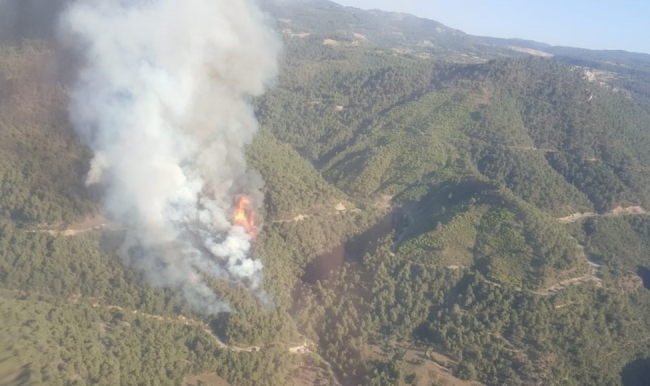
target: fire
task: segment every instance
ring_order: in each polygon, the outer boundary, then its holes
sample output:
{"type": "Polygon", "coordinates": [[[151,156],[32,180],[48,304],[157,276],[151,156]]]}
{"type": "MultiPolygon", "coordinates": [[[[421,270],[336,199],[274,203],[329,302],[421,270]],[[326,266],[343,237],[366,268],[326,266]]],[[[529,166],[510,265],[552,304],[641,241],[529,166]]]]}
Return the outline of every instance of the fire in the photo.
{"type": "Polygon", "coordinates": [[[256,238],[257,234],[257,228],[255,224],[255,214],[251,207],[251,203],[249,198],[245,196],[241,196],[238,201],[235,210],[234,217],[234,221],[236,225],[242,226],[251,237],[256,238]]]}

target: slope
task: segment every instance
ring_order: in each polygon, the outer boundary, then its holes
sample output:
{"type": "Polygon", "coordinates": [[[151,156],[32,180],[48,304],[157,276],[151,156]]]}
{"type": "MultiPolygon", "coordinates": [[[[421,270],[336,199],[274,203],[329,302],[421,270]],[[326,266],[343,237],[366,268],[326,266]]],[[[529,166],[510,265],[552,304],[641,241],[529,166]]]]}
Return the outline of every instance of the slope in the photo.
{"type": "Polygon", "coordinates": [[[31,42],[1,50],[0,113],[2,196],[0,227],[0,269],[3,363],[0,379],[35,384],[179,383],[191,374],[215,374],[233,385],[284,385],[301,370],[318,375],[314,383],[353,385],[427,384],[454,376],[488,385],[629,385],[625,371],[650,358],[650,292],[643,287],[649,266],[648,219],[644,214],[592,217],[565,224],[556,219],[578,212],[608,213],[619,206],[648,206],[648,106],[645,94],[600,83],[581,68],[551,59],[530,58],[509,48],[476,48],[474,37],[408,16],[345,9],[326,2],[305,2],[293,8],[272,7],[285,31],[285,55],[277,88],[255,102],[263,129],[248,150],[249,164],[266,180],[265,224],[253,251],[265,264],[265,288],[274,306],[229,283],[211,283],[238,312],[208,317],[194,315],[171,291],[148,287],[119,259],[120,228],[96,229],[67,238],[32,230],[40,223],[75,222],[94,212],[97,205],[83,183],[88,156],[64,120],[65,91],[50,75],[47,44],[31,42]],[[197,325],[164,322],[181,316],[198,320],[231,347],[261,347],[259,352],[227,350],[197,325]],[[318,356],[290,356],[286,347],[301,346],[306,339],[315,342],[318,356]],[[322,261],[322,271],[320,275],[306,275],[322,261]],[[510,52],[513,56],[484,61],[510,52]],[[574,280],[596,275],[598,280],[574,280]]]}
{"type": "MultiPolygon", "coordinates": [[[[280,140],[290,144],[322,171],[325,178],[351,196],[366,200],[393,197],[392,233],[350,257],[338,275],[303,294],[299,324],[306,324],[342,378],[351,384],[395,384],[406,379],[395,340],[410,340],[452,357],[454,374],[489,384],[543,384],[551,379],[564,384],[620,384],[619,369],[636,356],[647,357],[647,327],[628,322],[648,312],[643,303],[648,293],[629,284],[637,265],[648,266],[639,243],[600,253],[599,262],[609,261],[597,271],[598,281],[584,282],[593,272],[581,247],[596,248],[572,226],[561,225],[556,218],[583,211],[607,212],[619,206],[647,206],[647,145],[649,129],[644,96],[623,91],[594,79],[587,70],[549,59],[514,57],[467,65],[442,61],[459,61],[450,54],[429,60],[407,53],[388,54],[367,32],[361,39],[357,24],[325,42],[316,27],[307,35],[285,34],[290,53],[277,89],[260,103],[263,123],[280,140]],[[569,341],[582,347],[595,339],[590,332],[608,335],[599,345],[612,348],[606,356],[574,350],[563,342],[572,323],[576,338],[569,341]],[[264,108],[274,104],[296,106],[273,115],[264,108]],[[376,345],[384,347],[384,362],[376,363],[376,345]],[[561,329],[554,337],[538,324],[561,329]],[[595,315],[585,316],[585,308],[596,307],[595,315]],[[365,99],[364,90],[373,91],[373,98],[365,99]],[[622,308],[638,316],[617,314],[622,308]],[[624,263],[626,271],[615,267],[624,263]]],[[[613,239],[630,241],[630,228],[620,227],[613,239]]],[[[279,15],[292,25],[299,25],[304,14],[279,15]]],[[[325,4],[314,8],[326,21],[325,4]]],[[[333,6],[332,14],[350,11],[333,6]]],[[[351,251],[354,239],[343,248],[351,251]]]]}

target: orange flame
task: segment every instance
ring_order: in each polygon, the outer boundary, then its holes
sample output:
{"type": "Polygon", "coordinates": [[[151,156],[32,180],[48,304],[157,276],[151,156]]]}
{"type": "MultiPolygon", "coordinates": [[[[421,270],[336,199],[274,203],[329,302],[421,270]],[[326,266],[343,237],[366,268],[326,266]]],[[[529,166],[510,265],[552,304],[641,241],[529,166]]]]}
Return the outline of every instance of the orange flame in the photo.
{"type": "Polygon", "coordinates": [[[234,216],[234,221],[236,225],[242,226],[251,237],[256,238],[257,234],[257,228],[255,224],[255,214],[250,206],[252,205],[249,198],[245,196],[241,196],[238,201],[235,211],[234,216]]]}

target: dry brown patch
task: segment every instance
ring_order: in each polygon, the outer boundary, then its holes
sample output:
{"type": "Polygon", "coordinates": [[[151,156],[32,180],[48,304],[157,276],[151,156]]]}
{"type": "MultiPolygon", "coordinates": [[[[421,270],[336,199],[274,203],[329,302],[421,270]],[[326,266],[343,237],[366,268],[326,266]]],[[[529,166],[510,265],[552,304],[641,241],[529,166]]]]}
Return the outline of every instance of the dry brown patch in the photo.
{"type": "Polygon", "coordinates": [[[98,328],[101,334],[103,335],[113,329],[107,324],[105,323],[98,323],[98,328]]]}
{"type": "Polygon", "coordinates": [[[614,217],[630,215],[645,215],[649,214],[643,207],[639,206],[633,206],[625,207],[619,206],[608,212],[602,215],[594,212],[575,213],[565,217],[557,218],[557,221],[564,224],[576,222],[587,218],[600,217],[614,217]]]}
{"type": "Polygon", "coordinates": [[[293,38],[294,37],[301,38],[305,38],[310,36],[312,34],[309,32],[296,32],[291,29],[283,29],[282,32],[283,34],[293,38]]]}
{"type": "Polygon", "coordinates": [[[339,383],[330,376],[313,358],[306,357],[304,361],[294,368],[289,375],[286,381],[286,386],[308,386],[329,384],[328,385],[339,383]]]}
{"type": "Polygon", "coordinates": [[[560,272],[553,282],[547,282],[544,290],[534,292],[537,294],[547,296],[557,292],[565,290],[571,287],[591,281],[597,281],[601,280],[594,276],[592,272],[583,273],[583,270],[576,266],[575,268],[560,272]]]}
{"type": "MultiPolygon", "coordinates": [[[[436,382],[439,384],[444,384],[450,386],[472,386],[479,385],[478,383],[469,381],[464,381],[456,377],[454,377],[449,367],[457,363],[445,355],[421,348],[409,348],[406,352],[403,358],[404,362],[403,369],[403,374],[408,375],[415,374],[419,384],[427,385],[436,382]]],[[[403,380],[400,380],[399,386],[404,386],[411,385],[403,380]]]]}
{"type": "Polygon", "coordinates": [[[625,293],[635,293],[639,291],[639,290],[643,288],[643,283],[642,278],[637,275],[633,275],[631,274],[627,276],[620,279],[619,284],[619,288],[625,293]]]}
{"type": "Polygon", "coordinates": [[[536,151],[544,153],[557,153],[558,151],[554,149],[543,148],[539,148],[532,146],[508,146],[508,148],[513,150],[520,151],[528,152],[529,151],[536,151]]]}
{"type": "Polygon", "coordinates": [[[208,373],[204,374],[191,376],[186,377],[183,382],[183,386],[197,386],[201,385],[208,386],[233,386],[224,379],[220,377],[215,373],[208,373]]]}
{"type": "Polygon", "coordinates": [[[312,352],[311,347],[314,345],[312,344],[306,340],[301,344],[290,347],[289,348],[289,352],[293,354],[307,354],[312,352]]]}
{"type": "Polygon", "coordinates": [[[613,216],[636,215],[644,215],[649,213],[643,208],[639,206],[622,207],[620,206],[605,215],[613,216]]]}
{"type": "Polygon", "coordinates": [[[82,294],[77,293],[70,296],[68,300],[72,303],[75,304],[79,303],[79,302],[82,298],[83,297],[82,294]]]}
{"type": "Polygon", "coordinates": [[[509,48],[514,51],[520,52],[535,56],[546,57],[553,57],[554,55],[543,51],[527,48],[514,46],[510,46],[509,48]]]}
{"type": "Polygon", "coordinates": [[[559,218],[556,220],[560,223],[564,224],[576,222],[586,218],[597,217],[598,215],[597,213],[593,212],[587,212],[583,213],[575,213],[565,217],[559,218]]]}
{"type": "Polygon", "coordinates": [[[457,269],[461,266],[467,264],[471,265],[472,259],[472,255],[470,251],[466,250],[459,249],[453,248],[444,248],[441,253],[442,263],[447,265],[449,267],[455,267],[449,269],[457,269]]]}
{"type": "Polygon", "coordinates": [[[100,230],[104,228],[107,224],[107,220],[102,216],[98,215],[93,215],[95,216],[90,216],[86,218],[83,222],[71,225],[65,230],[68,232],[77,234],[80,233],[93,230],[100,230]]]}
{"type": "Polygon", "coordinates": [[[392,195],[381,195],[374,201],[373,206],[376,208],[386,209],[390,209],[392,205],[391,204],[393,197],[392,195]]]}
{"type": "Polygon", "coordinates": [[[100,231],[106,229],[118,230],[123,228],[118,224],[109,222],[107,219],[100,215],[88,216],[84,221],[73,224],[62,230],[62,224],[57,223],[53,224],[40,224],[33,230],[29,232],[47,233],[53,236],[70,237],[94,231],[100,231]]]}
{"type": "MultiPolygon", "coordinates": [[[[402,362],[401,367],[405,376],[415,374],[417,381],[419,385],[428,385],[435,382],[449,386],[473,386],[480,385],[480,383],[465,381],[458,378],[454,377],[450,368],[458,364],[458,363],[448,356],[421,347],[417,347],[405,342],[403,343],[394,343],[395,347],[400,349],[404,353],[401,357],[402,362]]],[[[388,360],[389,358],[380,347],[373,345],[368,345],[366,353],[369,359],[382,360],[388,360]]],[[[402,378],[399,382],[399,386],[404,386],[411,385],[402,378]]]]}

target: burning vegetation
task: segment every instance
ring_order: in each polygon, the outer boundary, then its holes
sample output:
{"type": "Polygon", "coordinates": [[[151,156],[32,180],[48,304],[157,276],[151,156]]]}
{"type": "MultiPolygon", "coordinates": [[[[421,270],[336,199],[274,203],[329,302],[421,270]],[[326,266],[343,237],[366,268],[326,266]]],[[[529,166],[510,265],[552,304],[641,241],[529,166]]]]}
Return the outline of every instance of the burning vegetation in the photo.
{"type": "Polygon", "coordinates": [[[239,197],[235,210],[234,216],[234,220],[235,224],[243,227],[250,236],[254,239],[257,237],[258,229],[255,222],[255,213],[252,207],[250,199],[246,196],[243,195],[239,197]]]}

